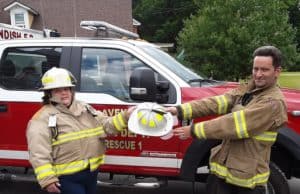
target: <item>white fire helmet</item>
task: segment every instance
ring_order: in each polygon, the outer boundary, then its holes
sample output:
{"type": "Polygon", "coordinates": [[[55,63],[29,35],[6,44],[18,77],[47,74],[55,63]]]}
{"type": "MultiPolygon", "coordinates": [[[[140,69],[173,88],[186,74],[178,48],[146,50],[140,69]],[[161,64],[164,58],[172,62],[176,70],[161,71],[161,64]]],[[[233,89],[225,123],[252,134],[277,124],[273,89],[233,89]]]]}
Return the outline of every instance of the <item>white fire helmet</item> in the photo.
{"type": "Polygon", "coordinates": [[[133,112],[130,117],[128,123],[128,128],[131,132],[142,135],[151,136],[163,136],[167,134],[172,130],[173,124],[173,117],[170,112],[165,112],[163,107],[155,103],[142,103],[137,106],[137,107],[133,112]]]}
{"type": "Polygon", "coordinates": [[[57,88],[70,87],[75,87],[75,85],[74,85],[76,81],[74,77],[70,72],[65,69],[61,68],[52,67],[51,69],[46,72],[45,73],[42,78],[42,88],[41,86],[40,90],[48,90],[57,88]]]}

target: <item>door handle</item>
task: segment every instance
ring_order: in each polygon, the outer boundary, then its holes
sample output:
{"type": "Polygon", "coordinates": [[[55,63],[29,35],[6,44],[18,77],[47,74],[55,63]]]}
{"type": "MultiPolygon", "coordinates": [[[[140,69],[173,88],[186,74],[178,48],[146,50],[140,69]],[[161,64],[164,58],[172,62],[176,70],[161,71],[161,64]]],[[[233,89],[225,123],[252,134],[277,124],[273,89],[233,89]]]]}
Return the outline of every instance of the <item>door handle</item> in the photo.
{"type": "Polygon", "coordinates": [[[0,104],[0,112],[7,112],[8,108],[6,104],[0,104]]]}

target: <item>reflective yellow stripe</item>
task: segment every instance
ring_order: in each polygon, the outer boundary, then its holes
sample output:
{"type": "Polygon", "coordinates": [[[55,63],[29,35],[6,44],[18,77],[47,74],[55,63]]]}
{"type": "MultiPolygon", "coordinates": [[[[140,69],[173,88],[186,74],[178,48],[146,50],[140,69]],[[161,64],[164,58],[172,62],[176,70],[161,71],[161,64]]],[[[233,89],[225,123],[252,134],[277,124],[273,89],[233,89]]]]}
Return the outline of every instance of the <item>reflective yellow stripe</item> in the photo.
{"type": "Polygon", "coordinates": [[[214,162],[210,163],[210,168],[211,172],[223,177],[226,181],[226,182],[243,187],[252,188],[256,186],[258,184],[263,184],[267,183],[270,173],[269,171],[264,173],[258,174],[255,175],[255,176],[245,179],[239,178],[232,175],[226,167],[214,162]]]}
{"type": "Polygon", "coordinates": [[[192,108],[190,103],[185,103],[187,104],[182,104],[181,107],[182,109],[183,119],[191,119],[192,117],[192,108]]]}
{"type": "Polygon", "coordinates": [[[249,137],[246,124],[244,112],[243,110],[239,111],[233,113],[234,119],[236,130],[236,131],[238,138],[247,138],[249,137]]]}
{"type": "Polygon", "coordinates": [[[56,165],[54,166],[57,176],[62,175],[75,173],[85,169],[90,165],[90,169],[93,170],[97,169],[99,166],[99,165],[104,163],[104,155],[101,155],[101,156],[84,160],[76,161],[69,163],[62,164],[56,165]]]}
{"type": "Polygon", "coordinates": [[[203,139],[206,139],[206,136],[204,130],[204,122],[199,122],[201,123],[195,124],[195,128],[194,131],[195,129],[195,134],[197,137],[197,138],[201,139],[205,138],[203,139]]]}
{"type": "Polygon", "coordinates": [[[120,112],[117,116],[120,123],[122,127],[123,128],[127,127],[126,126],[125,122],[121,113],[120,112]]]}
{"type": "Polygon", "coordinates": [[[89,164],[88,160],[81,160],[79,161],[75,161],[70,163],[55,165],[56,174],[58,175],[69,174],[70,174],[81,171],[82,170],[87,168],[89,164]]]}
{"type": "Polygon", "coordinates": [[[221,115],[219,114],[223,114],[227,113],[228,102],[225,96],[223,95],[219,96],[215,96],[216,102],[217,100],[218,108],[218,114],[221,115]]]}
{"type": "Polygon", "coordinates": [[[48,77],[43,77],[42,82],[43,83],[53,83],[54,81],[53,77],[52,77],[46,76],[48,77]]]}
{"type": "Polygon", "coordinates": [[[38,167],[34,170],[38,180],[40,180],[49,176],[57,176],[75,173],[81,171],[85,169],[89,166],[91,171],[96,170],[100,165],[104,163],[104,155],[101,155],[101,156],[83,160],[75,161],[68,163],[62,164],[58,164],[53,166],[50,164],[48,164],[38,167]]]}
{"type": "Polygon", "coordinates": [[[76,132],[67,133],[67,134],[58,135],[57,140],[54,140],[52,143],[52,145],[57,145],[71,141],[72,141],[89,137],[96,136],[100,135],[104,133],[103,127],[98,127],[96,128],[83,130],[76,132]]]}
{"type": "Polygon", "coordinates": [[[127,125],[126,125],[123,117],[121,113],[118,113],[120,114],[114,116],[113,119],[113,123],[116,129],[119,131],[123,130],[127,125]]]}
{"type": "Polygon", "coordinates": [[[105,156],[104,155],[96,158],[92,158],[89,160],[90,164],[90,168],[92,172],[93,171],[95,170],[102,164],[104,164],[104,158],[105,156]]]}
{"type": "Polygon", "coordinates": [[[251,137],[259,141],[264,141],[275,142],[277,137],[277,134],[279,133],[275,132],[266,131],[258,135],[251,137]]]}
{"type": "MultiPolygon", "coordinates": [[[[50,76],[45,76],[47,77],[43,77],[42,82],[43,83],[47,84],[52,83],[56,82],[55,81],[54,77],[50,76]]],[[[65,77],[66,79],[66,81],[71,81],[71,77],[69,76],[65,77]]]]}
{"type": "Polygon", "coordinates": [[[34,169],[35,175],[36,173],[37,180],[38,180],[42,179],[46,177],[55,175],[55,173],[52,165],[50,164],[45,164],[47,165],[40,166],[34,169]]]}

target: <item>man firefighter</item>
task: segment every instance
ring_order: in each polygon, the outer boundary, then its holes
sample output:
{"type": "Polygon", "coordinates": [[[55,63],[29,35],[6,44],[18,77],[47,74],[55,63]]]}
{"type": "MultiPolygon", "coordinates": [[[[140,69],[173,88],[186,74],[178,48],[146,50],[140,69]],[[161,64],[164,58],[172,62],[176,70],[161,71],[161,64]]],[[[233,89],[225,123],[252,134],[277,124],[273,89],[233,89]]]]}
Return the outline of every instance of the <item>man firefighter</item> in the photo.
{"type": "Polygon", "coordinates": [[[212,149],[209,163],[211,175],[207,179],[207,194],[248,194],[265,193],[265,186],[270,175],[269,165],[271,149],[272,144],[275,142],[278,131],[287,121],[286,106],[284,101],[284,97],[276,83],[281,71],[282,57],[280,50],[273,46],[265,46],[257,48],[254,52],[253,57],[252,80],[247,84],[242,85],[222,95],[211,97],[205,99],[192,101],[175,107],[170,107],[165,109],[175,115],[180,119],[188,119],[217,114],[222,116],[209,120],[174,129],[173,131],[176,136],[187,137],[191,137],[199,139],[221,139],[222,143],[212,149]]]}
{"type": "Polygon", "coordinates": [[[29,150],[29,159],[34,169],[38,181],[42,188],[52,193],[75,194],[95,194],[98,170],[99,166],[104,163],[104,156],[105,148],[102,140],[108,135],[115,134],[123,130],[127,127],[127,121],[134,108],[133,107],[112,117],[105,116],[102,112],[97,111],[86,103],[75,100],[75,80],[71,73],[64,69],[53,67],[45,73],[42,79],[42,90],[44,91],[43,102],[43,106],[31,119],[28,124],[27,133],[27,138],[29,150]]]}

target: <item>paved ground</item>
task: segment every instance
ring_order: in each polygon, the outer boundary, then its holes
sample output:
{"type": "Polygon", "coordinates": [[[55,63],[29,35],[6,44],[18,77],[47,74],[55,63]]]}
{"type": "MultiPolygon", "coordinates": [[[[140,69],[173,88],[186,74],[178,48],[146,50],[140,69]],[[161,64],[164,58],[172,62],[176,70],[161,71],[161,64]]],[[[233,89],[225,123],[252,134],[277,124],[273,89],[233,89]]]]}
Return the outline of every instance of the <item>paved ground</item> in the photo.
{"type": "MultiPolygon", "coordinates": [[[[115,187],[98,187],[98,193],[105,194],[162,194],[192,194],[191,184],[183,182],[175,181],[169,181],[169,185],[165,187],[156,189],[129,188],[115,187]]],[[[39,186],[35,183],[23,182],[12,182],[0,181],[0,194],[20,194],[18,193],[27,194],[48,194],[45,192],[40,190],[39,186]]],[[[300,188],[300,179],[293,179],[289,181],[291,190],[291,194],[299,194],[300,188]]],[[[204,184],[198,183],[200,184],[196,184],[196,193],[198,194],[205,193],[204,188],[204,184]]]]}

